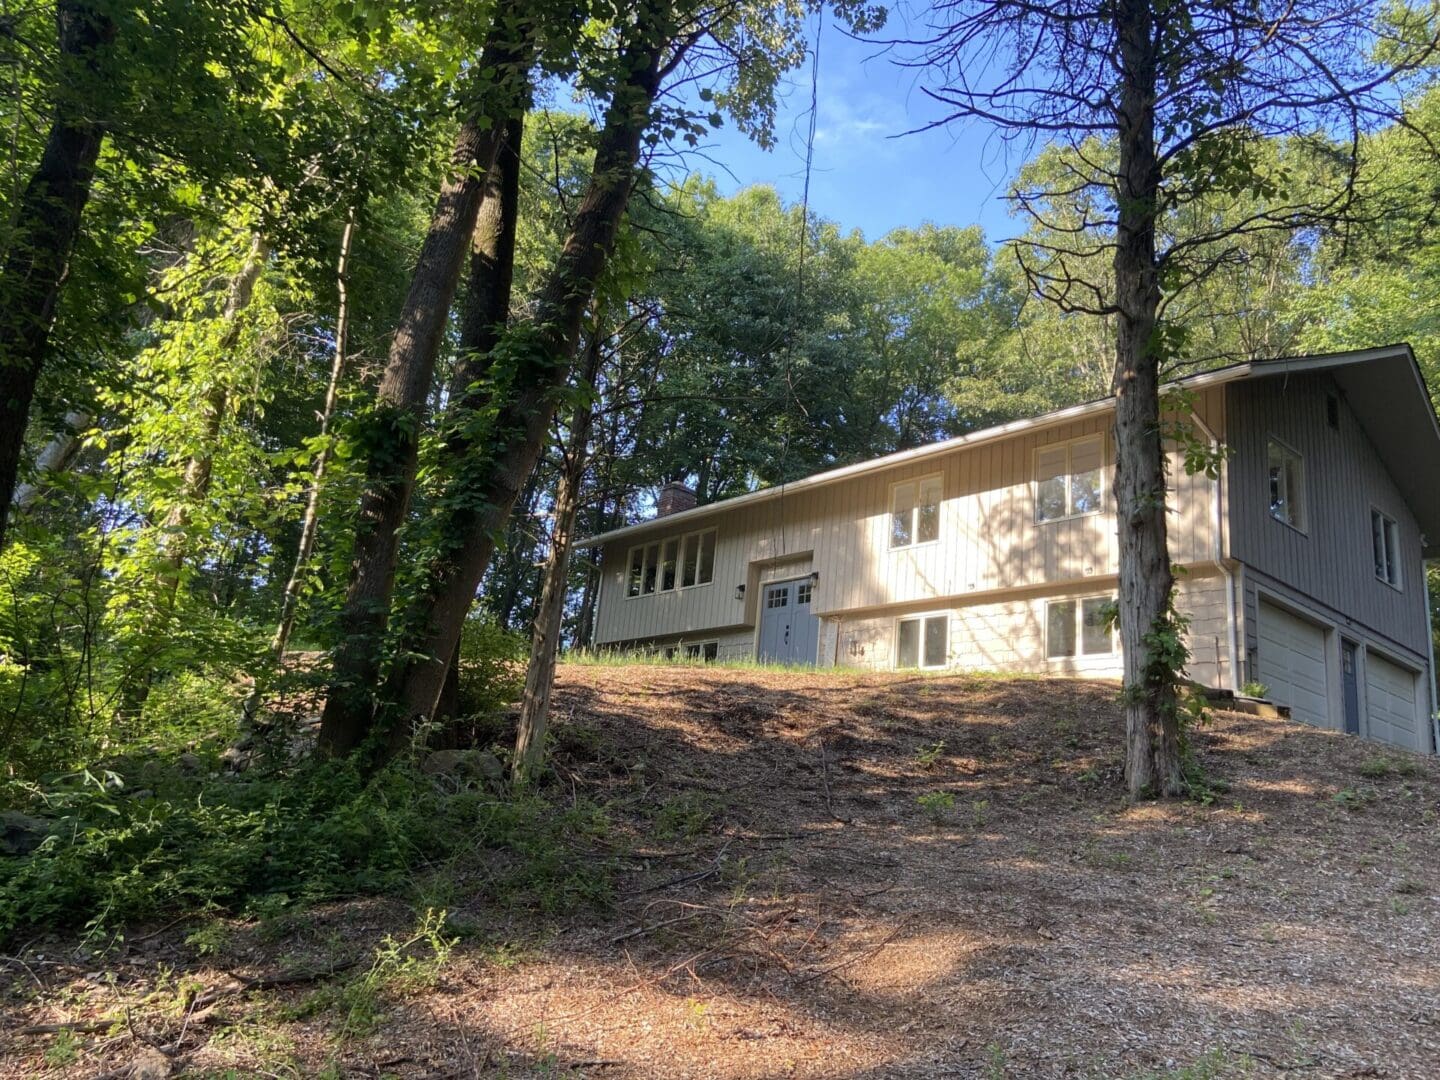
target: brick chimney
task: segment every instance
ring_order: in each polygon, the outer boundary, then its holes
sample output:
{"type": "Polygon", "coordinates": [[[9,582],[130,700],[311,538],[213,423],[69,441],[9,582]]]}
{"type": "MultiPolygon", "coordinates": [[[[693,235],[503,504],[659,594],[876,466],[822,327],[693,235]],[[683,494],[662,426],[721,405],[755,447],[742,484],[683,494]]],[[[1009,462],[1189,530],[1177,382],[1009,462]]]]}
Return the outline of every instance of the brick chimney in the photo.
{"type": "Polygon", "coordinates": [[[656,501],[656,518],[664,517],[693,508],[697,505],[697,496],[694,490],[678,480],[666,484],[661,488],[656,501]]]}

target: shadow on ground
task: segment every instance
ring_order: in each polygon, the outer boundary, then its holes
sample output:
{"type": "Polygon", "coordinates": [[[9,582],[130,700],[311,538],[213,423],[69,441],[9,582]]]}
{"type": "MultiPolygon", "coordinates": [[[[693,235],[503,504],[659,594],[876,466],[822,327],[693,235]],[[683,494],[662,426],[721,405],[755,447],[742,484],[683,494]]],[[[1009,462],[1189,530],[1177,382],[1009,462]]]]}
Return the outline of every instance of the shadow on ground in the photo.
{"type": "MultiPolygon", "coordinates": [[[[294,971],[348,957],[357,966],[328,982],[258,987],[223,998],[201,1017],[181,1000],[158,1038],[173,1070],[198,1075],[510,1076],[679,1077],[1428,1077],[1440,1059],[1440,859],[1434,832],[1440,789],[1435,763],[1294,723],[1220,714],[1193,739],[1212,790],[1198,802],[1129,806],[1119,797],[1120,723],[1114,687],[1093,682],[606,666],[561,668],[552,798],[597,809],[593,841],[570,857],[614,868],[614,904],[559,917],[496,907],[476,876],[437,875],[430,887],[463,937],[444,962],[429,964],[424,940],[407,946],[412,972],[356,992],[387,934],[407,941],[414,909],[394,902],[360,901],[309,912],[289,928],[234,926],[219,958],[199,955],[181,927],[127,945],[142,989],[165,963],[203,988],[285,963],[294,971]]],[[[11,1036],[0,1060],[16,1075],[93,1075],[123,1067],[142,1039],[120,1030],[95,1035],[65,1062],[46,1038],[11,1036]]],[[[48,974],[42,960],[11,980],[41,984],[31,1017],[137,996],[120,983],[110,991],[61,964],[48,974]]]]}

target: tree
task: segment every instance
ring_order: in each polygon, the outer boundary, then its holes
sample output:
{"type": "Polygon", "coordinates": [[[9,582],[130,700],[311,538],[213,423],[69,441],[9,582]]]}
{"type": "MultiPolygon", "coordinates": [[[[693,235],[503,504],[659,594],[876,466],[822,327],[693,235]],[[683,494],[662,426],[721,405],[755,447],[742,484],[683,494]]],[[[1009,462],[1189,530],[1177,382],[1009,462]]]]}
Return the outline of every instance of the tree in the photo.
{"type": "Polygon", "coordinates": [[[1016,255],[1032,289],[1064,311],[1114,318],[1115,494],[1120,548],[1119,625],[1123,644],[1127,740],[1126,777],[1130,793],[1180,794],[1187,787],[1181,764],[1179,679],[1184,657],[1167,546],[1161,391],[1162,365],[1184,358],[1186,340],[1167,312],[1179,295],[1210,277],[1247,235],[1342,223],[1353,212],[1352,183],[1335,190],[1294,189],[1259,151],[1265,139],[1283,136],[1324,142],[1334,154],[1352,157],[1364,130],[1397,113],[1394,84],[1432,55],[1437,41],[1429,15],[1370,1],[1338,6],[1323,0],[1182,3],[1177,0],[1083,0],[1077,2],[946,0],[931,9],[931,30],[914,61],[939,73],[941,85],[927,92],[948,112],[936,124],[965,120],[995,124],[1010,137],[1045,137],[1067,144],[1072,154],[1058,175],[1037,188],[1012,193],[1019,208],[1060,239],[1019,245],[1016,255]],[[1218,223],[1193,222],[1186,236],[1162,231],[1169,214],[1203,199],[1257,200],[1256,210],[1218,223]],[[1068,228],[1046,219],[1046,199],[1082,191],[1095,192],[1091,217],[1068,228]],[[1083,262],[1103,252],[1113,275],[1108,281],[1084,274],[1083,262]]]}

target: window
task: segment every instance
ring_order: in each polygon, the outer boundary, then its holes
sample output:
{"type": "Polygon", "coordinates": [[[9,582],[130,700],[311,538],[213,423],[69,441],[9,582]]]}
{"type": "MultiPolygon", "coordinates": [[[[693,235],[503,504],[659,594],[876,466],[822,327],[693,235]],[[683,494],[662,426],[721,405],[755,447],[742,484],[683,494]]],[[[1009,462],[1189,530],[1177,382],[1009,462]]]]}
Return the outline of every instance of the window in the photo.
{"type": "Polygon", "coordinates": [[[716,531],[712,529],[704,532],[688,534],[684,539],[681,578],[682,588],[710,584],[713,579],[716,531]]]}
{"type": "Polygon", "coordinates": [[[1371,510],[1371,517],[1375,575],[1380,580],[1398,589],[1401,585],[1398,529],[1395,521],[1377,510],[1371,510]]]}
{"type": "Polygon", "coordinates": [[[1268,441],[1267,453],[1269,488],[1269,510],[1272,517],[1299,530],[1305,530],[1305,514],[1303,460],[1299,454],[1284,444],[1273,438],[1268,441]]]}
{"type": "Polygon", "coordinates": [[[783,608],[788,605],[788,587],[780,586],[767,589],[766,600],[766,605],[767,609],[774,609],[783,608]]]}
{"type": "Polygon", "coordinates": [[[1339,430],[1339,400],[1334,394],[1326,394],[1326,412],[1328,425],[1333,429],[1339,430]]]}
{"type": "Polygon", "coordinates": [[[1036,452],[1035,515],[1038,522],[1051,521],[1101,512],[1103,501],[1103,440],[1097,436],[1042,448],[1036,452]]]}
{"type": "Polygon", "coordinates": [[[796,596],[796,605],[810,605],[812,598],[812,593],[813,587],[812,583],[807,581],[797,585],[796,596]]]}
{"type": "Polygon", "coordinates": [[[940,668],[946,666],[949,656],[949,615],[940,615],[900,620],[897,626],[896,668],[940,668]]]}
{"type": "Polygon", "coordinates": [[[649,544],[644,549],[644,564],[641,589],[642,594],[647,595],[654,593],[656,588],[658,572],[658,544],[649,544]]]}
{"type": "Polygon", "coordinates": [[[706,662],[714,662],[718,657],[718,641],[686,644],[684,654],[686,659],[700,659],[706,662]]]}
{"type": "Polygon", "coordinates": [[[891,515],[890,548],[895,549],[938,541],[940,533],[940,508],[942,497],[942,477],[937,475],[893,485],[891,492],[891,515]]]}
{"type": "Polygon", "coordinates": [[[660,570],[660,589],[665,592],[676,588],[677,559],[680,540],[673,538],[663,542],[661,551],[660,570]]]}
{"type": "Polygon", "coordinates": [[[713,581],[715,556],[716,530],[712,529],[639,546],[630,550],[626,595],[632,597],[709,584],[713,581]]]}
{"type": "Polygon", "coordinates": [[[1114,601],[1112,597],[1104,596],[1046,602],[1046,655],[1048,659],[1061,659],[1082,656],[1111,655],[1115,652],[1114,633],[1108,622],[1109,610],[1114,601]]]}
{"type": "Polygon", "coordinates": [[[644,552],[644,547],[631,548],[628,578],[627,597],[636,597],[640,595],[643,574],[644,552]]]}

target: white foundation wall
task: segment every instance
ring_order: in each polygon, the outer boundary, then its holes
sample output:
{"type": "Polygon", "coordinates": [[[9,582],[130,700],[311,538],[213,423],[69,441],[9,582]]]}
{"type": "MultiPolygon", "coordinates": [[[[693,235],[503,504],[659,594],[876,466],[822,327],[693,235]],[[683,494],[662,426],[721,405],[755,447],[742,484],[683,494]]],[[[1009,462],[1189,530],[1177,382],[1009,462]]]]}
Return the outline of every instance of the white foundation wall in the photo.
{"type": "MultiPolygon", "coordinates": [[[[1103,584],[952,607],[935,606],[847,618],[829,618],[822,628],[820,664],[880,670],[893,668],[896,625],[901,618],[938,614],[950,615],[950,643],[948,668],[1103,678],[1121,678],[1121,653],[1099,656],[1047,659],[1045,655],[1045,604],[1051,600],[1115,595],[1114,581],[1103,584]]],[[[1192,656],[1188,674],[1199,682],[1215,686],[1229,685],[1229,640],[1224,579],[1211,567],[1208,573],[1197,571],[1178,577],[1178,608],[1192,618],[1189,634],[1192,656]]]]}

